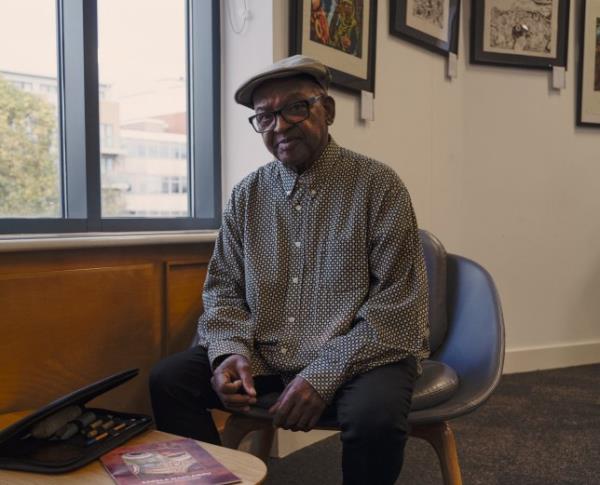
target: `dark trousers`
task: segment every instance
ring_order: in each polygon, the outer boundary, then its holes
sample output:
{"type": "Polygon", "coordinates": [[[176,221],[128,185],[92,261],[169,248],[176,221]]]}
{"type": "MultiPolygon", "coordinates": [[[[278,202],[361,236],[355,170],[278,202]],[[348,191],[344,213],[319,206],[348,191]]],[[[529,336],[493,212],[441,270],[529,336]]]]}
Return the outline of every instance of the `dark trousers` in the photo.
{"type": "MultiPolygon", "coordinates": [[[[379,367],[349,380],[337,392],[332,403],[324,413],[335,415],[340,426],[343,449],[342,463],[344,484],[393,484],[399,475],[403,462],[404,448],[408,435],[408,425],[407,420],[416,373],[416,364],[412,357],[400,362],[379,367]]],[[[212,375],[205,349],[196,347],[161,360],[153,369],[150,378],[150,390],[153,410],[157,428],[163,431],[220,445],[220,440],[209,410],[213,408],[223,409],[222,404],[211,386],[210,380],[212,375]]],[[[283,384],[279,376],[256,376],[255,387],[259,396],[265,393],[283,390],[283,384]]]]}

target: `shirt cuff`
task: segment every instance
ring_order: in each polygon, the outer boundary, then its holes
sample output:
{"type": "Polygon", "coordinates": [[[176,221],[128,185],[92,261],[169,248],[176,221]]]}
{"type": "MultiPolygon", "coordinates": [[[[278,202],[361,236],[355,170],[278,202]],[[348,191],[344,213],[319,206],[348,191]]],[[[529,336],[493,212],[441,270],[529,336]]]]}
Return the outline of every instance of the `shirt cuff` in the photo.
{"type": "Polygon", "coordinates": [[[327,404],[331,403],[336,392],[346,380],[346,363],[332,358],[321,357],[302,370],[298,375],[307,381],[327,404]]]}
{"type": "Polygon", "coordinates": [[[214,370],[213,362],[219,357],[226,355],[236,354],[244,356],[250,364],[251,359],[249,350],[244,344],[237,341],[225,340],[220,340],[215,342],[211,342],[208,347],[208,356],[211,368],[214,370]]]}

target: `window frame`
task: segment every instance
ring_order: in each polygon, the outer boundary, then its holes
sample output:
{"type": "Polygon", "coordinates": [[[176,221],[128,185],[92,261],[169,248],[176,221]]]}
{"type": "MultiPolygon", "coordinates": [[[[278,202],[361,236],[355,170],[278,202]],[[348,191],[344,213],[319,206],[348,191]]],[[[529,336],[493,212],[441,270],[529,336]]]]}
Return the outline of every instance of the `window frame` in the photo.
{"type": "Polygon", "coordinates": [[[101,217],[101,163],[100,142],[98,53],[98,27],[97,0],[56,0],[57,26],[59,109],[61,173],[61,200],[62,216],[55,218],[0,218],[0,234],[62,233],[160,231],[218,229],[221,220],[220,75],[220,11],[219,0],[184,0],[186,5],[187,92],[188,134],[187,152],[188,170],[188,187],[192,187],[188,199],[188,216],[167,218],[101,217]]]}

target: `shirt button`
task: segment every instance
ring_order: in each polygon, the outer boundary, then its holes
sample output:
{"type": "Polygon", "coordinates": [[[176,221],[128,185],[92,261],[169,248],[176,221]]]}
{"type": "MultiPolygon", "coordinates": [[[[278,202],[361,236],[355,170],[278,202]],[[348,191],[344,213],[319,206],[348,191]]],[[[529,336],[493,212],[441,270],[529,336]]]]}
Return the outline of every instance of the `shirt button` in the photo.
{"type": "Polygon", "coordinates": [[[293,244],[295,244],[295,246],[299,248],[301,246],[301,242],[299,241],[297,241],[293,244]]]}
{"type": "Polygon", "coordinates": [[[301,210],[301,205],[296,205],[295,208],[298,212],[299,211],[301,210]]]}
{"type": "Polygon", "coordinates": [[[286,191],[286,195],[288,195],[288,197],[291,193],[291,191],[286,191]]]}
{"type": "Polygon", "coordinates": [[[295,322],[295,317],[288,317],[288,322],[292,323],[295,322]]]}
{"type": "Polygon", "coordinates": [[[310,191],[310,193],[312,196],[316,195],[316,189],[315,191],[314,189],[310,191]]]}
{"type": "Polygon", "coordinates": [[[298,283],[299,280],[298,277],[293,277],[292,280],[293,283],[298,283]]]}
{"type": "Polygon", "coordinates": [[[283,347],[280,349],[280,353],[285,355],[287,352],[287,348],[283,347]]]}

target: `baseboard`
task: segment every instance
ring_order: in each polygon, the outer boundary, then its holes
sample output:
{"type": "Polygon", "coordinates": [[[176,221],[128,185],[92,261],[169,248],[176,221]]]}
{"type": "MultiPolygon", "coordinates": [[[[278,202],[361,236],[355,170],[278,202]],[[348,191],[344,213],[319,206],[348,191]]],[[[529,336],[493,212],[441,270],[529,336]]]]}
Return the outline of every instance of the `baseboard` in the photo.
{"type": "Polygon", "coordinates": [[[600,341],[573,342],[564,344],[507,349],[505,354],[504,373],[506,374],[565,367],[590,364],[600,363],[600,341]]]}

